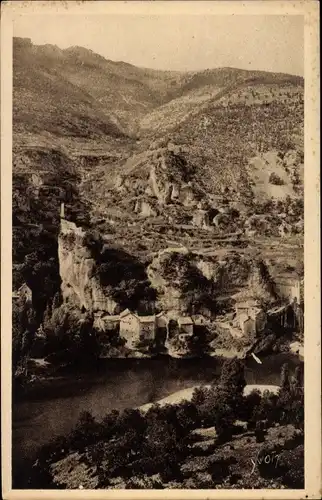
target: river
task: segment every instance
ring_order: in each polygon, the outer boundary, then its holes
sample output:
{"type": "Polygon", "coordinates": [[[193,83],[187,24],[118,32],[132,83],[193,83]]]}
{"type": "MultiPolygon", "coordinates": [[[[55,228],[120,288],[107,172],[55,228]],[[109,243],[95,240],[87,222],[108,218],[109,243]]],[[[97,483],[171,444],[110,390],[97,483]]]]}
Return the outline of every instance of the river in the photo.
{"type": "MultiPolygon", "coordinates": [[[[81,412],[85,410],[90,411],[96,418],[101,418],[112,409],[122,410],[128,407],[135,407],[158,400],[175,392],[195,385],[208,383],[218,377],[222,360],[217,358],[187,359],[173,359],[166,357],[160,359],[125,359],[105,360],[95,371],[79,374],[65,374],[62,378],[52,381],[42,391],[32,392],[26,397],[13,404],[12,444],[13,462],[13,469],[19,469],[25,460],[34,457],[40,447],[54,437],[69,432],[75,425],[81,412]]],[[[268,384],[279,385],[281,364],[288,362],[291,371],[301,362],[298,358],[289,354],[279,354],[263,358],[263,364],[259,365],[251,357],[246,361],[245,376],[247,384],[268,384]]]]}

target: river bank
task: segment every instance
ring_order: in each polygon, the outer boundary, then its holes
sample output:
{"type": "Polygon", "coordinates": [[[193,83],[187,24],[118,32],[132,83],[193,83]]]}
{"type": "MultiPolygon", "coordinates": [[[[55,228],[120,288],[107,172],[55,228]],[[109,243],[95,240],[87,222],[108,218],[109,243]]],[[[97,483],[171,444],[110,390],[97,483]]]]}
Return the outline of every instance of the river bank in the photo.
{"type": "MultiPolygon", "coordinates": [[[[157,404],[162,407],[168,404],[178,404],[184,401],[191,401],[195,389],[200,388],[200,386],[195,386],[176,392],[167,397],[157,401],[153,403],[149,403],[138,408],[141,412],[146,412],[154,405],[152,404],[157,404]]],[[[280,386],[274,385],[252,384],[247,384],[244,389],[244,396],[246,396],[255,390],[259,391],[261,393],[268,391],[277,394],[280,386]]],[[[204,385],[203,388],[210,388],[212,385],[204,385]]]]}
{"type": "MultiPolygon", "coordinates": [[[[93,368],[73,373],[67,371],[49,379],[43,379],[31,386],[18,398],[13,403],[12,411],[13,425],[12,429],[14,466],[21,465],[21,460],[34,456],[39,448],[53,438],[69,432],[75,426],[82,411],[89,411],[96,417],[100,419],[113,409],[122,410],[129,407],[133,408],[158,401],[179,391],[214,382],[220,374],[223,359],[210,357],[197,359],[175,359],[165,357],[157,359],[123,359],[105,360],[93,368]]],[[[279,385],[281,366],[287,361],[292,372],[301,361],[297,357],[290,354],[282,354],[263,358],[263,364],[259,365],[251,358],[245,360],[245,377],[247,384],[279,385]]]]}

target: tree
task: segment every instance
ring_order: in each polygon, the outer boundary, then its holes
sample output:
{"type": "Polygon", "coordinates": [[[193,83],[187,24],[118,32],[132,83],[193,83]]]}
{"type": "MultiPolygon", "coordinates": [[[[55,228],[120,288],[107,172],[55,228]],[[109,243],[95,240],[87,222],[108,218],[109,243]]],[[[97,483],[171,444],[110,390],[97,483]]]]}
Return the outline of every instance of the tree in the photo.
{"type": "Polygon", "coordinates": [[[287,363],[284,363],[281,368],[280,385],[281,389],[285,391],[287,391],[290,389],[289,372],[289,368],[287,363]]]}
{"type": "Polygon", "coordinates": [[[250,421],[254,413],[256,408],[260,405],[261,401],[261,394],[259,390],[253,390],[251,393],[244,397],[243,419],[247,421],[250,421]]]}
{"type": "Polygon", "coordinates": [[[246,384],[244,373],[244,363],[239,358],[235,357],[224,362],[221,373],[219,384],[224,387],[234,392],[238,393],[242,393],[246,384]]]}
{"type": "Polygon", "coordinates": [[[292,393],[303,393],[304,385],[304,380],[303,365],[297,365],[295,369],[294,374],[291,380],[290,387],[292,393]]]}

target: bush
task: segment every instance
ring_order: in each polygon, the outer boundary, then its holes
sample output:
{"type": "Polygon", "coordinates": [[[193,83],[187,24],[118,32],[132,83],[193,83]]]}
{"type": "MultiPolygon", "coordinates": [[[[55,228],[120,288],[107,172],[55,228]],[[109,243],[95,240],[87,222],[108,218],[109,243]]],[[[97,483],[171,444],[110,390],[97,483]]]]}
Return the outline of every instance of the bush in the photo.
{"type": "Polygon", "coordinates": [[[103,246],[103,242],[100,233],[96,230],[90,230],[85,233],[85,235],[83,241],[84,246],[85,246],[92,252],[93,256],[98,257],[101,251],[103,246]]]}
{"type": "Polygon", "coordinates": [[[304,488],[304,447],[305,446],[301,445],[292,450],[286,450],[281,453],[278,464],[278,472],[282,477],[283,484],[288,488],[300,489],[304,488]]]}
{"type": "Polygon", "coordinates": [[[284,181],[278,175],[273,172],[274,173],[271,173],[269,178],[269,182],[274,185],[284,185],[284,181]]]}

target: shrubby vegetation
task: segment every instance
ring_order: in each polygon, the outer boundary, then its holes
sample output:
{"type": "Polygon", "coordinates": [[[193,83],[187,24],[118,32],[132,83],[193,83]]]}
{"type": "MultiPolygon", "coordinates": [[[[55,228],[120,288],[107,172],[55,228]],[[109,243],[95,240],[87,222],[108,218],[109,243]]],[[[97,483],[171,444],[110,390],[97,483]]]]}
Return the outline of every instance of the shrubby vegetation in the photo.
{"type": "Polygon", "coordinates": [[[272,172],[270,175],[269,180],[270,183],[276,185],[283,185],[284,183],[283,179],[280,178],[276,173],[272,172]]]}
{"type": "Polygon", "coordinates": [[[177,487],[198,488],[231,487],[238,484],[239,488],[255,487],[259,488],[267,486],[298,488],[303,486],[303,404],[302,393],[297,388],[302,373],[300,367],[292,378],[288,377],[287,370],[283,369],[283,386],[277,396],[266,392],[262,397],[256,390],[245,397],[242,392],[245,385],[242,362],[236,359],[225,362],[220,380],[209,389],[202,388],[196,389],[190,402],[162,406],[154,405],[145,413],[131,409],[120,412],[114,410],[99,422],[86,412],[82,413],[76,427],[68,436],[59,438],[43,447],[29,480],[29,487],[45,488],[65,486],[55,482],[49,467],[71,453],[77,452],[88,467],[94,467],[98,488],[111,488],[117,483],[127,488],[167,488],[177,487]],[[269,465],[260,458],[269,455],[279,454],[278,466],[269,465]],[[197,443],[197,429],[213,436],[210,441],[197,443]],[[253,475],[249,478],[252,458],[260,457],[253,475]],[[236,424],[237,419],[249,428],[246,432],[236,424]],[[250,487],[249,479],[253,481],[250,487]]]}
{"type": "MultiPolygon", "coordinates": [[[[32,163],[38,167],[40,171],[44,168],[45,174],[41,181],[45,184],[45,188],[41,185],[39,189],[34,185],[30,175],[14,173],[13,180],[13,247],[14,281],[17,287],[24,282],[32,289],[33,307],[38,325],[42,320],[44,312],[47,306],[52,304],[53,299],[60,289],[60,282],[58,258],[58,240],[60,204],[62,200],[67,203],[69,215],[73,221],[77,221],[79,216],[84,219],[88,218],[88,208],[85,202],[80,200],[78,189],[79,177],[76,173],[72,161],[62,152],[53,148],[26,149],[23,153],[23,161],[32,163]]],[[[14,161],[18,163],[21,153],[15,153],[14,161]]]]}
{"type": "Polygon", "coordinates": [[[23,366],[27,355],[33,343],[35,337],[36,325],[37,325],[34,310],[30,304],[25,304],[19,301],[18,304],[15,300],[12,305],[12,364],[13,374],[18,373],[18,374],[23,372],[23,366]]]}

